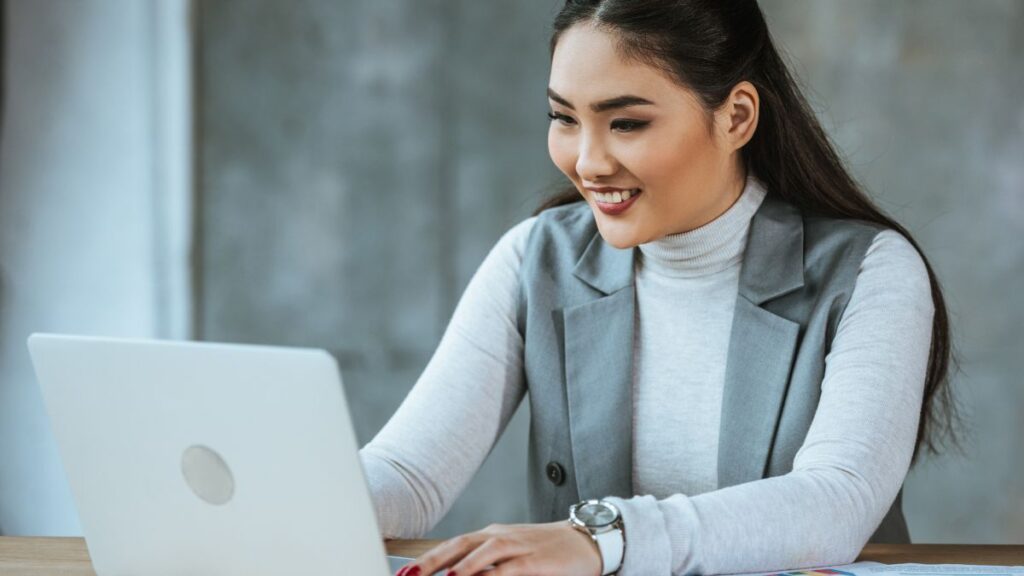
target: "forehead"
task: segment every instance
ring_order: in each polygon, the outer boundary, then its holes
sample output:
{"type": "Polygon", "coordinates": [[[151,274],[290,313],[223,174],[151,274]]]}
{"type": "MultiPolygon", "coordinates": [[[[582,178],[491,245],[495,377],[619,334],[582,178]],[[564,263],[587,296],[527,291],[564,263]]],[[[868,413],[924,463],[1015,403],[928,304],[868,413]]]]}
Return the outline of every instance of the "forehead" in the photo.
{"type": "Polygon", "coordinates": [[[588,23],[582,23],[567,29],[560,37],[553,53],[549,87],[575,104],[586,103],[627,93],[645,97],[655,101],[681,97],[685,90],[669,78],[662,70],[635,60],[622,58],[616,47],[617,37],[612,33],[588,23]]]}

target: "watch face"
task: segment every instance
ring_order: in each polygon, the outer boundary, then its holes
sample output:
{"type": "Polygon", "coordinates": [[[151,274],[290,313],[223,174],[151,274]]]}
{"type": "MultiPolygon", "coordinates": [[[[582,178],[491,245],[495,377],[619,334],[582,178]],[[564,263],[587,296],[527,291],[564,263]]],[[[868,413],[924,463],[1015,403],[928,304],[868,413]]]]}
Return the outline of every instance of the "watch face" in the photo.
{"type": "Polygon", "coordinates": [[[611,524],[616,521],[618,516],[615,510],[606,505],[601,503],[595,504],[587,504],[580,507],[576,510],[576,517],[588,527],[601,527],[611,524]]]}

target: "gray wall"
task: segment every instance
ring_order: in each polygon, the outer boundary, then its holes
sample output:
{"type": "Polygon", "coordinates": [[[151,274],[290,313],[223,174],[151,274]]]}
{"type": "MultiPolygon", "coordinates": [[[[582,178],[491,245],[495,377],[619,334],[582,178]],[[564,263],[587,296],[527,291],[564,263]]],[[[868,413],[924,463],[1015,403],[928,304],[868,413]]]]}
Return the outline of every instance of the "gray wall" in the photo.
{"type": "MultiPolygon", "coordinates": [[[[339,2],[239,0],[201,3],[198,78],[201,213],[200,334],[207,339],[327,347],[341,362],[361,441],[368,441],[392,413],[424,367],[468,278],[501,233],[529,213],[543,191],[560,180],[546,152],[547,31],[557,3],[430,0],[339,2]]],[[[1017,375],[1023,373],[1024,308],[1021,304],[1024,252],[1015,240],[1024,222],[1024,115],[1021,108],[1024,4],[1012,1],[907,1],[771,0],[763,3],[776,37],[792,54],[824,122],[849,158],[853,171],[922,242],[946,287],[964,370],[955,379],[973,426],[965,457],[926,460],[911,473],[905,505],[917,541],[1024,542],[1024,461],[1017,413],[1024,405],[1017,375]]],[[[432,536],[444,536],[498,522],[525,521],[525,414],[520,412],[475,480],[432,536]]]]}

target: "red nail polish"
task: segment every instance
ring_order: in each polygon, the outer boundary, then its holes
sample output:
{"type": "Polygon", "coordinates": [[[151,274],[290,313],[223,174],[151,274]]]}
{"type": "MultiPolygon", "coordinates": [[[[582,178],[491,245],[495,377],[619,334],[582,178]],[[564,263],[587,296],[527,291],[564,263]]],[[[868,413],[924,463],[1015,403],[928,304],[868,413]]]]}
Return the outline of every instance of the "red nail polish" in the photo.
{"type": "Polygon", "coordinates": [[[415,566],[410,567],[409,571],[408,572],[405,576],[419,576],[421,570],[419,566],[413,565],[415,566]]]}
{"type": "Polygon", "coordinates": [[[446,575],[447,576],[456,576],[456,572],[453,570],[449,570],[446,575]]]}

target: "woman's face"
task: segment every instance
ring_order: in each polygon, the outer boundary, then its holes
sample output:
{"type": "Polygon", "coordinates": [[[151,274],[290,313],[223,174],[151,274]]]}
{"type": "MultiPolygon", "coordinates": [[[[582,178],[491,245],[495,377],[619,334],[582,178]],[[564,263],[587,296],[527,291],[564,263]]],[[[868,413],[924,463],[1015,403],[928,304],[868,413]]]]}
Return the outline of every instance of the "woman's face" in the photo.
{"type": "MultiPolygon", "coordinates": [[[[737,90],[730,96],[730,105],[715,113],[715,128],[709,132],[707,118],[695,95],[655,67],[622,59],[615,49],[615,36],[589,24],[578,24],[563,32],[553,54],[548,96],[553,117],[548,134],[549,152],[554,163],[572,181],[593,211],[600,234],[609,244],[622,249],[672,234],[692,230],[716,218],[736,201],[746,182],[737,151],[754,131],[741,108],[738,117],[732,103],[737,90]],[[623,191],[628,191],[629,200],[621,200],[623,191]],[[738,132],[730,131],[739,119],[738,132]]],[[[753,115],[756,124],[756,94],[754,90],[753,115]]]]}

